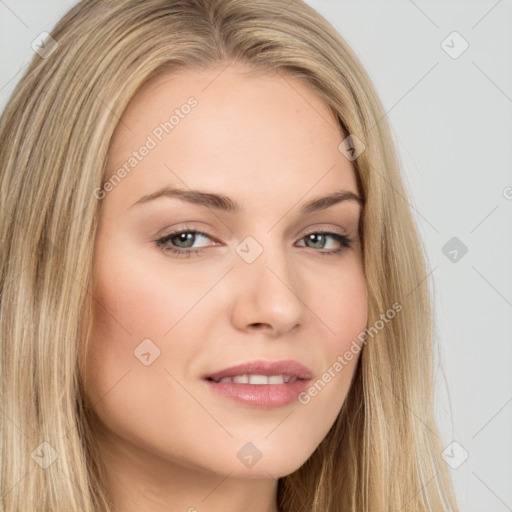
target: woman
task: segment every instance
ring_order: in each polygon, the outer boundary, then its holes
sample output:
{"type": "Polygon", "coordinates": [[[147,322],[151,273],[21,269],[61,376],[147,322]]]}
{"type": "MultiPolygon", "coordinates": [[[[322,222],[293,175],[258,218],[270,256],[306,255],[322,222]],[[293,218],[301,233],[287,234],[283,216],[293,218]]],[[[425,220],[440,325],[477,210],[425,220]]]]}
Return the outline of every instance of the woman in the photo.
{"type": "Polygon", "coordinates": [[[129,0],[122,2],[96,0],[78,3],[57,25],[14,92],[0,120],[2,203],[1,313],[2,501],[3,511],[217,511],[426,511],[457,510],[433,414],[431,315],[423,253],[407,201],[384,112],[364,68],[335,30],[306,3],[269,0],[129,0]]]}

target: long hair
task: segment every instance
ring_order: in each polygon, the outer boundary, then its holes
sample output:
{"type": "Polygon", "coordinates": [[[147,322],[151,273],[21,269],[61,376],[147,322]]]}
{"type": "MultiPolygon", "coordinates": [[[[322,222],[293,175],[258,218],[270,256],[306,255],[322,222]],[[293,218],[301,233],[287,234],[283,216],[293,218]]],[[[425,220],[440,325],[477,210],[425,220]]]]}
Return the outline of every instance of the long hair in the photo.
{"type": "Polygon", "coordinates": [[[330,24],[302,0],[89,0],[78,3],[60,20],[25,72],[0,118],[0,164],[1,182],[0,235],[2,247],[0,257],[0,487],[2,511],[107,512],[111,510],[100,456],[91,428],[79,370],[84,360],[79,341],[89,339],[94,298],[90,288],[93,250],[101,203],[94,192],[104,183],[109,142],[124,110],[139,88],[158,73],[170,73],[180,68],[203,69],[216,64],[244,63],[258,73],[280,73],[282,77],[302,80],[327,104],[339,126],[341,144],[350,134],[364,143],[365,149],[353,162],[364,205],[360,225],[364,267],[368,290],[368,327],[378,325],[364,344],[353,380],[340,414],[322,443],[301,467],[278,481],[278,508],[283,512],[353,512],[458,510],[449,475],[441,456],[441,445],[433,409],[433,323],[424,251],[409,204],[385,111],[368,76],[355,54],[330,24]],[[392,320],[383,322],[382,315],[395,304],[401,308],[392,320]]]}

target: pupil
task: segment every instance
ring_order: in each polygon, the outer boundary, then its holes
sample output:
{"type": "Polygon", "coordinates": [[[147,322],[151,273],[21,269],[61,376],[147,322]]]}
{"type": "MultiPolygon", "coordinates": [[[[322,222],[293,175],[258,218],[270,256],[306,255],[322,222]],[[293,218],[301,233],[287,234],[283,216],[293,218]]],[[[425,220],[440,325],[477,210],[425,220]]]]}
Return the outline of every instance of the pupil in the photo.
{"type": "Polygon", "coordinates": [[[312,243],[313,242],[315,248],[323,248],[324,236],[325,235],[319,234],[311,234],[310,236],[309,234],[309,239],[312,243]]]}
{"type": "Polygon", "coordinates": [[[195,234],[191,233],[182,233],[172,237],[179,242],[175,244],[179,246],[179,247],[183,247],[186,248],[190,247],[194,244],[195,234]]]}

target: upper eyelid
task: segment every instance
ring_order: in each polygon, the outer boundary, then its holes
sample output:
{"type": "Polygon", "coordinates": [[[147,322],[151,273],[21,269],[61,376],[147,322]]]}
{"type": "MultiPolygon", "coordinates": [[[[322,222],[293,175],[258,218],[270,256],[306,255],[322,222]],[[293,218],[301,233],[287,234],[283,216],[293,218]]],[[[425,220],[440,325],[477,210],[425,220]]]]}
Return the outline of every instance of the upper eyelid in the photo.
{"type": "MultiPolygon", "coordinates": [[[[327,222],[314,222],[305,227],[294,230],[294,236],[298,236],[303,231],[311,232],[324,231],[330,231],[341,234],[348,234],[348,232],[352,230],[350,225],[354,222],[350,219],[344,219],[341,226],[334,227],[333,224],[341,221],[327,222]]],[[[218,235],[209,235],[206,231],[210,230],[215,232],[216,230],[210,227],[204,230],[201,228],[190,225],[185,221],[181,226],[170,232],[171,233],[178,233],[192,231],[214,237],[218,235]]],[[[356,223],[357,228],[359,225],[359,217],[356,223]]],[[[218,237],[223,236],[219,234],[218,237]]],[[[232,233],[231,229],[228,230],[232,233]]]]}

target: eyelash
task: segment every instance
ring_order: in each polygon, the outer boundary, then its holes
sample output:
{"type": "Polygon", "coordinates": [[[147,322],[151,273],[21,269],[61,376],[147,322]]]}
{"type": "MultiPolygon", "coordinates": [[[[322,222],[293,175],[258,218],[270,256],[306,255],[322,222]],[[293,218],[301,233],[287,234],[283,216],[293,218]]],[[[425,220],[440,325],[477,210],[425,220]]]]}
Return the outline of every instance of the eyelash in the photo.
{"type": "MultiPolygon", "coordinates": [[[[193,255],[198,256],[204,252],[206,248],[190,249],[180,249],[166,245],[172,238],[184,233],[202,235],[208,238],[213,239],[208,234],[197,230],[189,229],[175,231],[155,241],[157,246],[164,250],[164,252],[170,252],[175,255],[184,258],[189,258],[193,255]]],[[[313,231],[303,236],[300,240],[302,240],[309,236],[314,234],[319,235],[325,235],[330,236],[340,243],[341,247],[334,250],[324,251],[311,248],[313,251],[322,256],[335,256],[341,254],[346,249],[351,248],[354,240],[346,235],[334,232],[322,231],[313,231]]]]}

